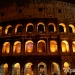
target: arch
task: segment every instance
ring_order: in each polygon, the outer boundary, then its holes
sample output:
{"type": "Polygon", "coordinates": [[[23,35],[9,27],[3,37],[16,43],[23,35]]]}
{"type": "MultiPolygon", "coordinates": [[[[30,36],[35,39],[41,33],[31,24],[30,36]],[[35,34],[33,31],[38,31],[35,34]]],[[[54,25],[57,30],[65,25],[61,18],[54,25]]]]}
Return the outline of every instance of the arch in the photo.
{"type": "Polygon", "coordinates": [[[12,75],[20,75],[20,64],[18,63],[16,63],[12,65],[12,75]]]}
{"type": "Polygon", "coordinates": [[[61,32],[65,32],[66,34],[66,27],[64,23],[60,23],[59,26],[59,31],[61,32]]]}
{"type": "Polygon", "coordinates": [[[37,51],[40,52],[45,52],[46,50],[46,42],[43,40],[39,40],[37,43],[37,51]]]}
{"type": "Polygon", "coordinates": [[[43,75],[47,75],[47,67],[45,63],[44,62],[40,62],[38,65],[38,75],[41,75],[39,74],[43,75]]]}
{"type": "Polygon", "coordinates": [[[60,75],[60,68],[58,63],[54,62],[52,62],[51,67],[51,75],[60,75]]]}
{"type": "Polygon", "coordinates": [[[9,53],[10,51],[10,43],[9,42],[5,42],[3,45],[2,49],[2,53],[9,53]]]}
{"type": "Polygon", "coordinates": [[[69,45],[67,41],[65,40],[64,40],[61,42],[62,52],[69,52],[69,45]]]}
{"type": "Polygon", "coordinates": [[[0,34],[2,34],[2,28],[4,27],[0,26],[0,34]]]}
{"type": "Polygon", "coordinates": [[[17,24],[15,28],[15,33],[22,33],[22,29],[23,25],[21,24],[17,24]]]}
{"type": "Polygon", "coordinates": [[[57,47],[57,42],[55,40],[51,40],[50,43],[50,51],[52,52],[56,52],[58,48],[57,47]]]}
{"type": "Polygon", "coordinates": [[[8,64],[6,63],[1,65],[0,66],[0,75],[7,75],[8,73],[8,64]]]}
{"type": "Polygon", "coordinates": [[[69,73],[69,72],[71,65],[69,62],[64,62],[64,66],[63,64],[64,67],[63,70],[65,70],[65,73],[69,73]]]}
{"type": "Polygon", "coordinates": [[[33,27],[35,26],[31,23],[28,23],[26,26],[26,32],[33,32],[33,27]]]}
{"type": "Polygon", "coordinates": [[[44,32],[45,32],[45,27],[44,23],[40,22],[37,24],[37,32],[41,32],[39,33],[44,32]]]}
{"type": "Polygon", "coordinates": [[[12,33],[12,26],[11,25],[7,25],[5,29],[5,34],[9,34],[12,33]]]}
{"type": "Polygon", "coordinates": [[[21,51],[21,42],[20,41],[16,41],[14,44],[13,49],[13,53],[20,53],[21,51]]]}
{"type": "Polygon", "coordinates": [[[74,25],[70,24],[69,27],[69,32],[71,33],[75,33],[74,29],[74,25]]]}
{"type": "Polygon", "coordinates": [[[75,41],[73,41],[72,44],[72,49],[74,53],[75,51],[75,41]]]}
{"type": "Polygon", "coordinates": [[[49,32],[56,32],[56,27],[54,23],[50,23],[48,24],[49,32]]]}
{"type": "Polygon", "coordinates": [[[29,53],[33,51],[33,41],[29,40],[25,43],[25,52],[29,52],[29,53]]]}
{"type": "Polygon", "coordinates": [[[33,75],[33,64],[30,62],[29,62],[25,64],[24,70],[24,74],[27,75],[33,75]]]}

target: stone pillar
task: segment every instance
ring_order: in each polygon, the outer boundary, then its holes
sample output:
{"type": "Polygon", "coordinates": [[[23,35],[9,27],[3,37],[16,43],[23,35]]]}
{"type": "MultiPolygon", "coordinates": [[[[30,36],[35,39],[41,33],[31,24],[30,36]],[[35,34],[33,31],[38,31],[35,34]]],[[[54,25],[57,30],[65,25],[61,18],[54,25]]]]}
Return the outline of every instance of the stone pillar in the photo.
{"type": "Polygon", "coordinates": [[[47,64],[47,74],[50,75],[51,75],[51,65],[49,61],[47,64]]]}
{"type": "Polygon", "coordinates": [[[12,75],[12,65],[13,64],[9,63],[8,71],[8,75],[12,75]]]}
{"type": "Polygon", "coordinates": [[[35,62],[37,61],[34,61],[33,68],[33,75],[37,75],[37,64],[35,62]]]}
{"type": "Polygon", "coordinates": [[[16,25],[13,25],[12,30],[12,35],[16,34],[15,33],[15,29],[16,25]]]}
{"type": "Polygon", "coordinates": [[[34,42],[34,51],[36,54],[37,50],[37,42],[35,37],[34,42]]]}
{"type": "Polygon", "coordinates": [[[2,34],[4,37],[5,33],[5,30],[6,26],[5,25],[2,29],[2,34]]]}
{"type": "Polygon", "coordinates": [[[25,63],[21,62],[20,69],[20,75],[24,75],[24,64],[25,63]]]}
{"type": "Polygon", "coordinates": [[[47,46],[46,44],[47,48],[47,54],[50,54],[50,47],[49,49],[50,45],[49,41],[50,42],[49,38],[48,37],[47,40],[47,46]]]}
{"type": "Polygon", "coordinates": [[[14,41],[13,43],[11,39],[10,46],[10,55],[14,54],[13,53],[13,49],[14,41]]]}
{"type": "Polygon", "coordinates": [[[25,45],[24,36],[22,39],[21,48],[22,46],[21,50],[22,48],[22,52],[21,52],[23,56],[25,53],[25,45]]]}

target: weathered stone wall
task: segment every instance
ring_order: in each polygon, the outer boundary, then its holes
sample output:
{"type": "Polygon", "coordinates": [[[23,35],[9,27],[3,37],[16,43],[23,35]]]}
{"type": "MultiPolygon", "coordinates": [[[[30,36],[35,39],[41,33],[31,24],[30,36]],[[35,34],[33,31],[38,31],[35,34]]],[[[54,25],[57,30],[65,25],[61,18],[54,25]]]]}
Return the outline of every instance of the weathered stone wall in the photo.
{"type": "Polygon", "coordinates": [[[0,8],[0,21],[12,20],[24,18],[54,18],[63,19],[67,19],[71,21],[75,21],[75,16],[74,18],[75,14],[75,5],[69,3],[57,1],[48,1],[46,0],[42,1],[40,0],[36,1],[38,0],[32,1],[34,0],[30,1],[31,2],[20,6],[19,6],[14,3],[13,5],[7,6],[3,8],[0,8]]]}

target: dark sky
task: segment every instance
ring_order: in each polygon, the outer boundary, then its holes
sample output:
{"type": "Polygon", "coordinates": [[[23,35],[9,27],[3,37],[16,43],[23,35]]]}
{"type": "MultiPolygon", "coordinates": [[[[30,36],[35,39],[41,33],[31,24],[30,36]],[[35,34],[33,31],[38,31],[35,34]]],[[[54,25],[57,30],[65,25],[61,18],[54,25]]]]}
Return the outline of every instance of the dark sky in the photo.
{"type": "MultiPolygon", "coordinates": [[[[0,0],[0,7],[4,6],[4,5],[8,5],[8,4],[14,3],[14,2],[18,4],[23,3],[29,0],[0,0]]],[[[75,4],[75,0],[59,0],[59,1],[69,2],[69,3],[72,3],[75,4]]],[[[58,0],[57,0],[58,1],[58,0]]]]}

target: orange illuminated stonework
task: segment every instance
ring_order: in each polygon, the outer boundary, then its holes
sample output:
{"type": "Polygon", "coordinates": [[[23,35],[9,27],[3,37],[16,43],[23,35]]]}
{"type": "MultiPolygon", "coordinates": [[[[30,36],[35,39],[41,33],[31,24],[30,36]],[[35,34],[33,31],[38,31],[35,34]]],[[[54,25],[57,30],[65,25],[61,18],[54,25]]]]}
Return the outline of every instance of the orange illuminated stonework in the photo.
{"type": "Polygon", "coordinates": [[[28,0],[28,3],[26,3],[23,5],[18,5],[15,3],[8,6],[3,6],[5,7],[0,8],[0,75],[67,75],[67,73],[68,73],[72,74],[69,71],[69,69],[75,69],[75,16],[75,5],[68,3],[58,1],[44,0],[28,0]],[[68,72],[65,73],[63,69],[64,69],[68,72]]]}

